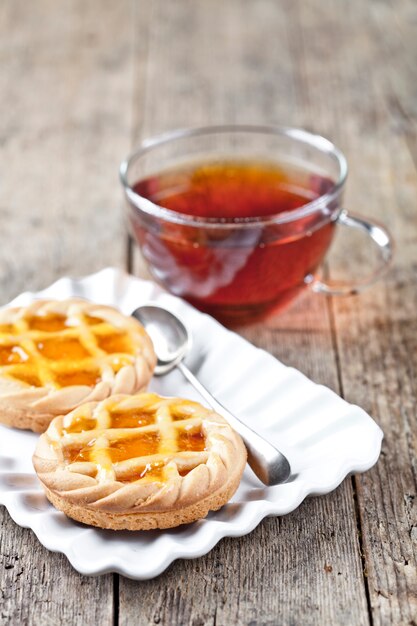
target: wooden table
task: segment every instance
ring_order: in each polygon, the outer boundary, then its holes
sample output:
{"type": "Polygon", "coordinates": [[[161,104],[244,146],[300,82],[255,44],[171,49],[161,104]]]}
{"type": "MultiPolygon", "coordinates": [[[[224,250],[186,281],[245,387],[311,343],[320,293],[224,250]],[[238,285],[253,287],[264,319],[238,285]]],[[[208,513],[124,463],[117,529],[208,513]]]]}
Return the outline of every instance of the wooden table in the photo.
{"type": "MultiPolygon", "coordinates": [[[[331,495],[308,500],[288,517],[265,519],[253,533],[240,539],[224,539],[205,558],[176,562],[156,580],[139,583],[111,574],[91,579],[77,574],[62,555],[48,553],[30,532],[15,525],[5,510],[1,509],[0,616],[1,624],[186,625],[415,625],[417,621],[417,474],[416,383],[417,345],[417,208],[417,4],[411,0],[384,1],[342,0],[177,0],[163,1],[3,0],[0,5],[1,95],[0,139],[1,299],[3,304],[22,290],[37,289],[64,275],[83,275],[111,264],[144,273],[137,253],[129,247],[122,215],[122,196],[117,177],[118,163],[144,135],[176,127],[223,122],[275,123],[301,126],[328,136],[344,150],[351,166],[345,206],[387,223],[397,242],[395,264],[386,279],[360,297],[333,300],[307,293],[286,313],[244,331],[245,337],[366,409],[386,431],[383,451],[377,466],[366,474],[349,478],[331,495]]],[[[329,274],[340,269],[354,273],[365,264],[360,246],[352,243],[347,253],[335,254],[329,274]]]]}

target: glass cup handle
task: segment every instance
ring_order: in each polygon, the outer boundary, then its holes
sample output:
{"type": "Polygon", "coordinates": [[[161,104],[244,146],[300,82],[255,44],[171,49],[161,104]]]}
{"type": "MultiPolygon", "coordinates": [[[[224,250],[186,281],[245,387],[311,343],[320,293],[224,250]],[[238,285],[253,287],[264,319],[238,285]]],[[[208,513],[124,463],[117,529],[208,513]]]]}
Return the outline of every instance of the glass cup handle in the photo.
{"type": "Polygon", "coordinates": [[[311,289],[317,293],[323,293],[329,295],[350,295],[359,293],[374,283],[384,275],[388,269],[393,256],[393,241],[391,235],[383,226],[357,215],[349,214],[346,210],[342,210],[335,222],[345,227],[357,229],[365,233],[377,247],[380,253],[380,262],[376,270],[363,279],[356,281],[332,281],[326,282],[312,276],[307,281],[311,289]]]}

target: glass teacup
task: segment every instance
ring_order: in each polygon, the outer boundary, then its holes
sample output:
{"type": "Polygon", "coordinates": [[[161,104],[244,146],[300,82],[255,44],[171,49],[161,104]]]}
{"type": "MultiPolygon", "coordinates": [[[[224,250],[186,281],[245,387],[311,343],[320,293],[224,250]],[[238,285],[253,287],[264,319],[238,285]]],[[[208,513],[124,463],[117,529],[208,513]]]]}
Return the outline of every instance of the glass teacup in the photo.
{"type": "Polygon", "coordinates": [[[344,155],[327,139],[299,129],[264,126],[215,126],[174,131],[145,141],[131,157],[122,163],[120,172],[128,203],[128,214],[131,230],[155,279],[174,294],[183,298],[227,324],[247,323],[282,308],[307,286],[317,292],[338,295],[356,293],[374,282],[386,271],[392,256],[392,240],[384,227],[342,209],[342,196],[347,174],[347,164],[344,155]],[[315,275],[331,243],[338,225],[364,231],[381,253],[378,268],[364,279],[355,282],[325,283],[315,275]]]}

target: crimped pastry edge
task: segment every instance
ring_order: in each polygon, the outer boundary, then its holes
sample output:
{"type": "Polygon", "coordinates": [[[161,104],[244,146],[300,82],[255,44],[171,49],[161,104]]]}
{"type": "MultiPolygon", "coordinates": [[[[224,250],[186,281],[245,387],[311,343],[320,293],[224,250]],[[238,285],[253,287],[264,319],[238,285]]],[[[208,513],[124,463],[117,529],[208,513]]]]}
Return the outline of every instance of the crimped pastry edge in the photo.
{"type": "Polygon", "coordinates": [[[70,503],[62,497],[44,487],[46,496],[53,506],[74,520],[88,525],[110,530],[142,530],[167,529],[190,523],[206,517],[210,511],[218,510],[231,499],[240,484],[242,469],[218,491],[201,500],[186,506],[168,511],[139,512],[122,514],[117,514],[105,511],[94,510],[70,503]]]}

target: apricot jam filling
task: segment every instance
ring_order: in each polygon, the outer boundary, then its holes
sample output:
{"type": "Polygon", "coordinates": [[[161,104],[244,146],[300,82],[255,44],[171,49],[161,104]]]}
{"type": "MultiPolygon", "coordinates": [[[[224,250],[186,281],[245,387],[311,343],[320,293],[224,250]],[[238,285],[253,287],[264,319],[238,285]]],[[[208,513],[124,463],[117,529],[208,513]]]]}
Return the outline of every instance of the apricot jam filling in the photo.
{"type": "Polygon", "coordinates": [[[122,439],[111,443],[109,447],[109,454],[113,463],[115,463],[129,459],[152,455],[157,454],[159,446],[160,438],[158,432],[152,432],[150,433],[142,433],[139,435],[135,435],[130,438],[122,439]]]}
{"type": "Polygon", "coordinates": [[[41,387],[43,383],[38,376],[35,371],[27,370],[21,370],[21,371],[13,373],[12,378],[24,383],[30,386],[35,387],[41,387]]]}
{"type": "Polygon", "coordinates": [[[103,319],[86,314],[84,316],[84,320],[88,326],[95,326],[103,323],[103,319]]]}
{"type": "MultiPolygon", "coordinates": [[[[159,435],[155,432],[144,433],[128,438],[118,440],[110,443],[106,450],[112,462],[116,463],[130,459],[157,454],[159,443],[159,435]]],[[[93,447],[98,437],[94,436],[88,444],[73,444],[64,448],[64,458],[68,463],[72,463],[82,461],[88,462],[93,461],[92,455],[93,451],[93,447]]],[[[67,427],[66,432],[77,432],[75,431],[70,431],[67,427]]]]}
{"type": "Polygon", "coordinates": [[[90,355],[77,338],[65,338],[67,337],[59,338],[55,337],[50,339],[44,340],[37,342],[37,348],[41,355],[48,359],[57,361],[66,360],[71,361],[84,359],[89,357],[90,355]]]}
{"type": "Polygon", "coordinates": [[[164,477],[163,475],[164,467],[164,463],[158,462],[153,464],[148,464],[139,470],[134,472],[124,474],[124,475],[118,478],[118,481],[124,483],[131,483],[146,477],[155,481],[162,481],[164,477]]]}
{"type": "Polygon", "coordinates": [[[170,410],[172,419],[175,421],[182,421],[192,416],[193,413],[192,410],[186,410],[181,406],[173,406],[170,410]]]}
{"type": "Polygon", "coordinates": [[[8,346],[0,346],[0,365],[8,365],[22,363],[26,362],[29,358],[29,356],[20,345],[10,345],[8,346]]]}
{"type": "Polygon", "coordinates": [[[155,423],[155,416],[153,412],[148,412],[138,409],[133,411],[112,411],[110,415],[110,428],[135,428],[150,425],[155,423]]]}
{"type": "Polygon", "coordinates": [[[62,314],[51,314],[47,315],[36,315],[25,319],[30,330],[36,330],[44,332],[58,332],[63,330],[67,328],[67,316],[62,314]]]}
{"type": "Polygon", "coordinates": [[[191,469],[181,469],[180,471],[179,469],[179,474],[181,477],[185,477],[186,476],[190,473],[191,469]]]}
{"type": "MultiPolygon", "coordinates": [[[[125,483],[135,482],[145,477],[157,481],[162,481],[165,464],[162,462],[157,462],[153,463],[149,463],[132,471],[128,471],[116,479],[120,482],[125,483]]],[[[74,446],[64,449],[64,459],[69,464],[80,462],[90,462],[93,454],[93,449],[96,439],[93,439],[89,444],[82,446],[74,446]]],[[[98,472],[99,468],[98,466],[95,474],[98,472]]]]}
{"type": "Polygon", "coordinates": [[[201,429],[195,429],[193,430],[188,430],[180,431],[178,437],[178,445],[179,451],[205,451],[205,438],[201,429]]]}
{"type": "Polygon", "coordinates": [[[14,334],[15,330],[15,328],[13,324],[3,324],[1,325],[0,326],[0,334],[4,335],[4,334],[8,335],[10,334],[14,334]]]}
{"type": "Polygon", "coordinates": [[[132,344],[129,335],[125,332],[120,332],[109,335],[102,335],[104,336],[97,335],[97,343],[99,347],[107,353],[132,353],[132,344]]]}
{"type": "Polygon", "coordinates": [[[86,431],[93,430],[96,426],[96,419],[92,418],[87,418],[83,416],[79,416],[74,418],[70,425],[64,428],[63,429],[63,434],[73,434],[80,433],[86,431]]]}
{"type": "Polygon", "coordinates": [[[55,372],[54,376],[55,382],[59,387],[63,387],[79,385],[91,386],[95,386],[101,379],[101,373],[95,369],[90,370],[78,370],[63,372],[55,372]]]}
{"type": "Polygon", "coordinates": [[[96,441],[96,438],[93,438],[87,445],[83,444],[73,445],[67,447],[63,449],[63,454],[65,461],[69,464],[76,462],[89,462],[92,449],[96,441]]]}

